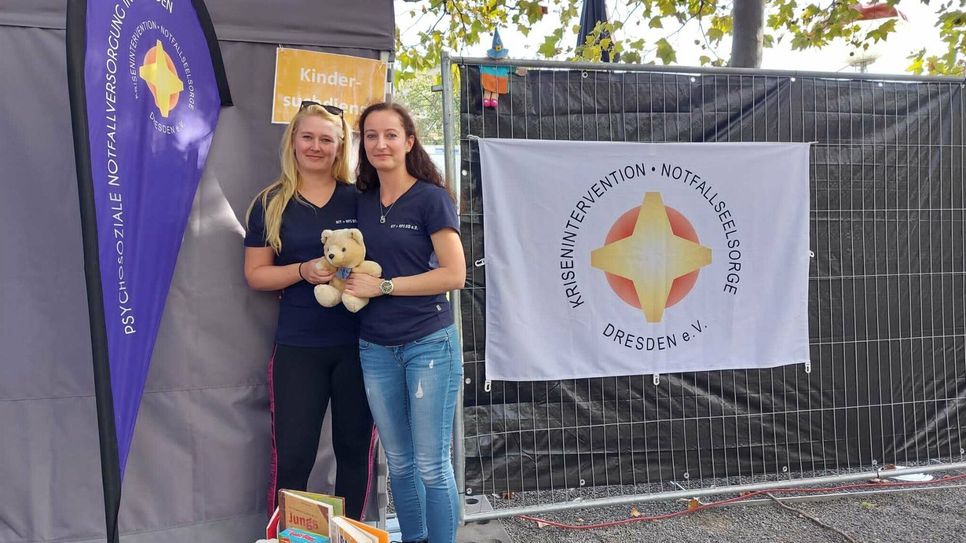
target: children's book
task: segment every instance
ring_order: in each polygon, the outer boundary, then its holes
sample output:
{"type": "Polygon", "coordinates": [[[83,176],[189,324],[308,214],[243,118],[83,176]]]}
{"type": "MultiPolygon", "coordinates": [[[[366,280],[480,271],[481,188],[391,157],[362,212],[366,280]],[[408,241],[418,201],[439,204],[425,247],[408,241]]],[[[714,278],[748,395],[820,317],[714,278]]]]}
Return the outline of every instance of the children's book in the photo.
{"type": "Polygon", "coordinates": [[[389,543],[389,533],[385,531],[347,517],[338,517],[333,519],[332,528],[331,543],[389,543]]]}
{"type": "Polygon", "coordinates": [[[266,527],[266,539],[273,539],[277,538],[278,532],[278,527],[280,514],[280,510],[277,506],[270,518],[268,523],[266,527]]]}
{"type": "Polygon", "coordinates": [[[324,500],[311,496],[310,493],[281,489],[278,498],[280,515],[278,527],[279,531],[289,528],[294,528],[331,537],[331,521],[336,515],[330,500],[324,500]]]}
{"type": "Polygon", "coordinates": [[[278,543],[330,543],[329,537],[293,528],[287,528],[278,534],[278,543]]]}
{"type": "Polygon", "coordinates": [[[348,522],[378,539],[374,540],[378,543],[389,543],[389,532],[359,521],[346,517],[342,517],[348,522]]]}
{"type": "Polygon", "coordinates": [[[344,498],[342,497],[304,491],[287,490],[285,491],[311,500],[315,500],[326,503],[332,506],[334,516],[344,516],[345,512],[344,498]]]}

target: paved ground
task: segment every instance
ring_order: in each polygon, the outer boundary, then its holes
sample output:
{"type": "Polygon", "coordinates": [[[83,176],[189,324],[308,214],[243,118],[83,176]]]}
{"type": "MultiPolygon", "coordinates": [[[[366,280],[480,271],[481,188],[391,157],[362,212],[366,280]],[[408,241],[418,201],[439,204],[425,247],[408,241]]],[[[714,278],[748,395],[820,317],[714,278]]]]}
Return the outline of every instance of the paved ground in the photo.
{"type": "MultiPolygon", "coordinates": [[[[544,526],[518,518],[495,521],[486,529],[463,530],[460,543],[582,543],[609,542],[622,543],[645,542],[766,542],[776,541],[792,543],[859,542],[966,542],[966,480],[959,480],[940,487],[883,494],[856,494],[839,498],[826,498],[819,501],[783,502],[803,513],[788,510],[765,497],[760,505],[735,505],[703,510],[676,518],[581,530],[544,526]]],[[[544,519],[570,524],[591,525],[626,519],[665,514],[687,509],[687,502],[679,501],[608,507],[538,515],[544,519]]],[[[533,495],[518,492],[511,499],[489,496],[495,508],[528,506],[538,502],[533,495]]],[[[609,495],[605,488],[577,493],[572,491],[572,499],[586,499],[609,495]]],[[[553,499],[567,498],[566,494],[553,499]]],[[[722,499],[726,496],[705,499],[722,499]]]]}

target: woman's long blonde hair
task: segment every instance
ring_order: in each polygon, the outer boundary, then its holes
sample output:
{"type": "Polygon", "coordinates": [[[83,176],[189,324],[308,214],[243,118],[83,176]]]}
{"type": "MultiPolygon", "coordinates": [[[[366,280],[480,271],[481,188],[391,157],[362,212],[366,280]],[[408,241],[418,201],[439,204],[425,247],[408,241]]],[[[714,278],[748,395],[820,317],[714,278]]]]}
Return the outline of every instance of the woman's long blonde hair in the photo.
{"type": "Polygon", "coordinates": [[[256,202],[260,201],[264,214],[265,241],[274,251],[277,256],[280,252],[282,247],[280,236],[281,221],[284,210],[293,198],[300,203],[305,203],[298,193],[298,187],[301,181],[293,149],[293,139],[300,121],[310,115],[316,115],[336,126],[339,132],[340,144],[332,168],[332,174],[338,183],[348,184],[350,180],[350,167],[349,160],[351,145],[351,132],[343,116],[335,115],[318,105],[312,104],[299,111],[287,126],[283,134],[280,147],[280,159],[281,171],[279,177],[254,198],[246,214],[246,223],[256,202]]]}

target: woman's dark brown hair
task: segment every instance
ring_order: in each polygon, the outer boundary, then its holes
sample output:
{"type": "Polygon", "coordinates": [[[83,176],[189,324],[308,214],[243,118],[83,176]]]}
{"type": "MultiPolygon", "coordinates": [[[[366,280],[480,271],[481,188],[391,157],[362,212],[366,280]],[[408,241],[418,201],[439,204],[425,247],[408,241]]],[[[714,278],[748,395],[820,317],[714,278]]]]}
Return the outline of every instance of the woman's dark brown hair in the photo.
{"type": "Polygon", "coordinates": [[[360,191],[366,191],[378,188],[380,184],[376,169],[370,162],[365,151],[365,123],[367,118],[371,113],[379,111],[391,111],[398,115],[407,137],[412,135],[414,143],[411,150],[407,153],[405,163],[407,172],[415,178],[449,190],[444,179],[419,141],[414,122],[409,112],[401,105],[396,103],[380,102],[368,106],[361,114],[359,120],[359,158],[356,184],[360,191]]]}

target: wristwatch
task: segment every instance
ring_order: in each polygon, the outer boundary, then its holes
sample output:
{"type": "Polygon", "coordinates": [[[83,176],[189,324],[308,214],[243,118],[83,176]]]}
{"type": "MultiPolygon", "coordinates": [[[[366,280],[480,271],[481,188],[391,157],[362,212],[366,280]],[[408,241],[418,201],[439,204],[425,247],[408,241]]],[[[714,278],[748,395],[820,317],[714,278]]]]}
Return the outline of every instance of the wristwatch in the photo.
{"type": "Polygon", "coordinates": [[[380,284],[380,289],[383,295],[389,295],[393,293],[394,285],[391,279],[384,279],[380,284]]]}

